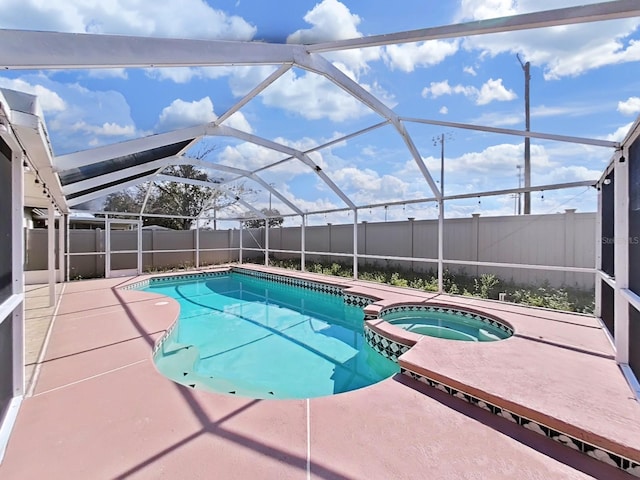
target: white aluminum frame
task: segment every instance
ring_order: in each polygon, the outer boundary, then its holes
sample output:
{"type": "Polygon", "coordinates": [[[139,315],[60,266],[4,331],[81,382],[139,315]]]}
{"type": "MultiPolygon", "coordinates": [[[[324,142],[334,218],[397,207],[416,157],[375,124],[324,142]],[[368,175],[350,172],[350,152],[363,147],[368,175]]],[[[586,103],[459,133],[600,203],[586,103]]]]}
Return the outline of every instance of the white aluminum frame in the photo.
{"type": "MultiPolygon", "coordinates": [[[[142,273],[142,224],[141,220],[108,218],[105,218],[105,278],[109,278],[133,275],[137,275],[142,273]],[[111,250],[111,240],[112,224],[123,225],[130,225],[136,227],[137,237],[137,248],[134,250],[111,250]],[[137,264],[135,269],[130,269],[112,270],[111,265],[111,256],[115,254],[136,254],[136,262],[137,264]]],[[[93,251],[91,254],[95,254],[93,251]]]]}
{"type": "Polygon", "coordinates": [[[6,410],[0,420],[0,463],[4,456],[6,447],[25,393],[25,383],[24,366],[25,356],[24,323],[24,279],[23,270],[24,248],[23,214],[24,188],[23,150],[9,127],[7,132],[0,134],[11,150],[11,182],[12,194],[10,231],[11,235],[12,261],[12,277],[11,296],[0,304],[0,323],[11,322],[12,334],[12,396],[6,410]]]}

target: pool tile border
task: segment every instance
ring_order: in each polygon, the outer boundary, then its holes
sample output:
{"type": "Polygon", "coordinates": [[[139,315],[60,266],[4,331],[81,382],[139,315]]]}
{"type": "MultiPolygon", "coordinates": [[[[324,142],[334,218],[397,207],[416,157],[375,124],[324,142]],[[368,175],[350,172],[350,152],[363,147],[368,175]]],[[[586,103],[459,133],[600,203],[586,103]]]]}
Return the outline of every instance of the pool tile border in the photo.
{"type": "Polygon", "coordinates": [[[579,439],[509,410],[436,380],[401,366],[401,374],[444,392],[485,410],[495,415],[502,417],[527,429],[547,437],[568,447],[588,455],[602,462],[620,469],[632,475],[640,478],[640,463],[579,439]]]}
{"type": "Polygon", "coordinates": [[[158,352],[162,347],[166,341],[174,331],[178,323],[177,318],[167,329],[160,339],[156,343],[153,348],[152,353],[152,357],[156,358],[155,357],[158,352]]]}
{"type": "Polygon", "coordinates": [[[384,315],[389,313],[424,311],[438,313],[444,313],[461,314],[466,317],[486,323],[512,336],[515,330],[503,322],[484,315],[466,310],[463,308],[454,307],[450,308],[442,306],[419,304],[402,304],[383,308],[378,314],[378,317],[385,321],[384,315]]]}
{"type": "Polygon", "coordinates": [[[389,359],[397,363],[398,361],[398,357],[408,351],[411,347],[411,346],[400,343],[390,339],[378,333],[365,324],[364,327],[364,337],[368,344],[377,352],[389,359]]]}
{"type": "Polygon", "coordinates": [[[344,296],[344,288],[319,282],[300,279],[283,275],[276,274],[257,271],[250,269],[246,269],[239,267],[232,267],[231,271],[235,273],[241,274],[258,278],[278,283],[295,286],[314,291],[317,291],[338,296],[344,296]]]}

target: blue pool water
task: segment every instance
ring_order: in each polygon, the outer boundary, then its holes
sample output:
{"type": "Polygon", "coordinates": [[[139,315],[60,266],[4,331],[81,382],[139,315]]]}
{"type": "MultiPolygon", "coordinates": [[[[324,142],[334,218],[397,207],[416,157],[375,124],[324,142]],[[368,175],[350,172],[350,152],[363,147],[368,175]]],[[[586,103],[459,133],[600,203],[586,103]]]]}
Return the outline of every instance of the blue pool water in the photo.
{"type": "Polygon", "coordinates": [[[404,329],[419,334],[451,340],[478,342],[496,341],[510,337],[512,334],[476,318],[470,318],[463,312],[412,311],[414,312],[396,312],[381,315],[385,321],[404,329]]]}
{"type": "Polygon", "coordinates": [[[342,297],[263,280],[242,274],[230,274],[198,280],[153,283],[143,290],[173,297],[180,303],[181,313],[177,326],[154,359],[158,369],[174,381],[197,388],[256,398],[310,398],[349,391],[376,383],[396,373],[398,366],[372,349],[363,337],[363,313],[360,307],[345,305],[342,297]]]}

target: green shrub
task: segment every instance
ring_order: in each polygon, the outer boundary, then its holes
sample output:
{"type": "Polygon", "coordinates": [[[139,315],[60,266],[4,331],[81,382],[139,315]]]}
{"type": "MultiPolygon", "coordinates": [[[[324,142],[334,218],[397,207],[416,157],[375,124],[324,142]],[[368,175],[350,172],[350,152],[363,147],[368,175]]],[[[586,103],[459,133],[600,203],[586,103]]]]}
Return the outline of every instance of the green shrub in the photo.
{"type": "MultiPolygon", "coordinates": [[[[537,287],[520,285],[505,281],[493,274],[483,274],[476,278],[462,270],[455,273],[445,269],[443,277],[443,288],[446,293],[480,297],[490,299],[498,299],[500,293],[505,293],[508,301],[538,307],[592,314],[594,310],[594,292],[576,287],[551,288],[547,283],[537,287]]],[[[425,272],[404,271],[396,268],[376,264],[368,264],[359,270],[359,279],[402,287],[408,287],[436,293],[438,289],[438,275],[432,270],[425,272]]],[[[336,276],[351,277],[353,274],[351,265],[335,262],[328,264],[316,262],[306,264],[306,271],[336,276]]],[[[273,260],[269,263],[283,268],[300,269],[300,262],[296,260],[273,260]]]]}

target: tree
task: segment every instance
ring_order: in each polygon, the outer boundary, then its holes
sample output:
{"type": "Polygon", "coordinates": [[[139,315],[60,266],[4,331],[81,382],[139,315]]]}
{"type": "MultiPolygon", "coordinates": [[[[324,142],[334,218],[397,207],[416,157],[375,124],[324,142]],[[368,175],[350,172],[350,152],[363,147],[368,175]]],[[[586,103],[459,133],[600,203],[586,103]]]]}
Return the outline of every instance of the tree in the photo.
{"type": "MultiPolygon", "coordinates": [[[[239,197],[245,197],[254,191],[246,188],[243,183],[225,186],[233,195],[227,195],[215,188],[170,181],[172,182],[155,182],[153,186],[139,185],[122,192],[110,194],[105,201],[103,209],[107,211],[139,213],[147,195],[147,189],[151,188],[144,211],[146,213],[173,215],[188,217],[195,217],[212,209],[216,211],[237,205],[239,197]]],[[[162,174],[221,184],[224,179],[211,177],[203,170],[191,165],[168,166],[162,174]]],[[[147,217],[143,217],[143,225],[158,225],[177,230],[189,230],[195,220],[188,218],[147,217]]],[[[211,150],[195,155],[198,159],[208,154],[211,150]]]]}
{"type": "MultiPolygon", "coordinates": [[[[280,212],[276,209],[263,208],[261,211],[264,214],[269,217],[269,228],[280,226],[284,223],[284,217],[280,216],[280,212]]],[[[245,221],[245,226],[248,228],[261,228],[265,226],[265,219],[253,219],[245,221]]]]}

